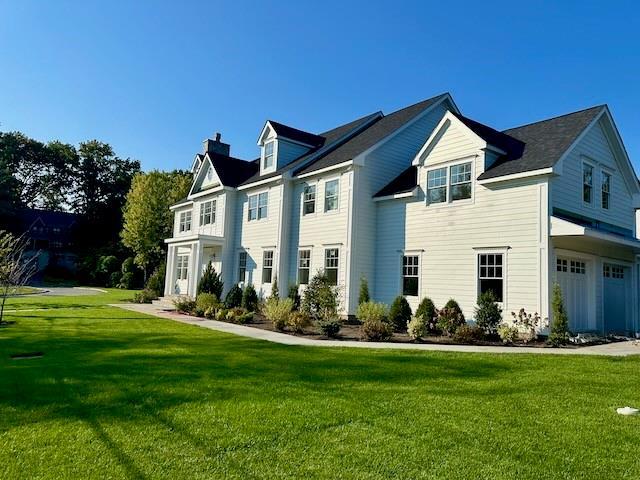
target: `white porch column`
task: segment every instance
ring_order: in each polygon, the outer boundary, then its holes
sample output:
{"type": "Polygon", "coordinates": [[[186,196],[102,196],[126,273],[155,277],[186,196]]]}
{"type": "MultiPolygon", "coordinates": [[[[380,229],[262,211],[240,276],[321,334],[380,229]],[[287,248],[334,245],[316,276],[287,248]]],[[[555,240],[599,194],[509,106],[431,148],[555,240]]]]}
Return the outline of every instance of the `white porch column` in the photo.
{"type": "Polygon", "coordinates": [[[188,287],[188,294],[195,298],[197,292],[197,288],[198,284],[201,274],[201,249],[200,242],[195,242],[191,244],[191,249],[189,261],[189,271],[188,278],[189,276],[188,287]]]}
{"type": "Polygon", "coordinates": [[[174,291],[175,280],[176,272],[176,257],[177,247],[169,244],[168,249],[166,267],[165,282],[164,295],[167,296],[173,295],[174,291]]]}

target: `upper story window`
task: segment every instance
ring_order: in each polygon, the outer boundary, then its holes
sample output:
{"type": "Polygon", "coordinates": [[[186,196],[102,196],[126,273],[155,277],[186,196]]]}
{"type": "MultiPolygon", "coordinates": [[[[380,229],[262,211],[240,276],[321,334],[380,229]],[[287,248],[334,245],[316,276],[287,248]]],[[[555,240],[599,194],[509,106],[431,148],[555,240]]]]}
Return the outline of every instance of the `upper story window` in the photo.
{"type": "Polygon", "coordinates": [[[304,285],[309,283],[310,270],[311,250],[306,249],[299,251],[298,266],[298,283],[304,285]]]}
{"type": "Polygon", "coordinates": [[[478,269],[479,291],[480,294],[490,291],[492,291],[497,302],[503,302],[504,286],[504,254],[491,253],[489,254],[479,254],[478,259],[478,269]]]}
{"type": "Polygon", "coordinates": [[[316,185],[308,185],[304,187],[303,198],[303,215],[312,214],[315,212],[316,196],[316,185]]]}
{"type": "Polygon", "coordinates": [[[325,250],[325,273],[330,284],[333,285],[337,285],[338,276],[339,258],[339,248],[329,248],[325,250]]]}
{"type": "Polygon", "coordinates": [[[427,190],[426,199],[428,204],[432,204],[452,202],[471,198],[472,194],[472,162],[465,163],[433,169],[427,172],[427,190]]]}
{"type": "Polygon", "coordinates": [[[610,205],[611,181],[611,174],[606,172],[602,171],[601,188],[601,205],[603,209],[609,209],[610,205]]]}
{"type": "Polygon", "coordinates": [[[272,167],[274,163],[274,141],[270,141],[265,144],[264,149],[264,154],[263,169],[268,169],[272,167]]]}
{"type": "Polygon", "coordinates": [[[588,204],[592,204],[593,190],[593,168],[590,164],[583,163],[583,201],[588,204]]]}
{"type": "Polygon", "coordinates": [[[273,262],[274,254],[273,250],[265,250],[263,256],[262,281],[262,283],[271,283],[272,281],[273,262]]]}
{"type": "Polygon", "coordinates": [[[200,225],[206,225],[215,223],[216,211],[216,200],[212,200],[207,202],[200,204],[200,225]]]}
{"type": "Polygon", "coordinates": [[[335,180],[327,181],[325,184],[325,212],[336,210],[338,209],[339,182],[340,180],[336,179],[335,180]]]}
{"type": "Polygon", "coordinates": [[[192,213],[191,211],[185,211],[187,212],[182,212],[180,213],[179,222],[179,232],[184,232],[191,231],[192,213]]]}
{"type": "Polygon", "coordinates": [[[248,198],[248,221],[257,220],[262,219],[267,217],[268,209],[267,207],[268,203],[268,192],[264,192],[259,194],[251,195],[248,198]]]}
{"type": "Polygon", "coordinates": [[[418,255],[403,255],[402,278],[402,294],[405,296],[418,296],[419,274],[419,259],[418,255]]]}

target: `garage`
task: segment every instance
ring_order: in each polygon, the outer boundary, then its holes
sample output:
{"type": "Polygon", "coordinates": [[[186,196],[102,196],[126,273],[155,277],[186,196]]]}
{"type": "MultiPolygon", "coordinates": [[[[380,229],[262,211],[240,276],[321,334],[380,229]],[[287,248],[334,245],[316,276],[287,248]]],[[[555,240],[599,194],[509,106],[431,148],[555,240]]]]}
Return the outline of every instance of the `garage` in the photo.
{"type": "Polygon", "coordinates": [[[629,288],[630,272],[628,268],[622,265],[610,263],[603,263],[603,312],[604,328],[607,333],[624,333],[628,330],[627,325],[627,310],[630,306],[629,297],[629,288]]]}
{"type": "Polygon", "coordinates": [[[571,331],[578,332],[596,330],[593,295],[589,295],[589,289],[591,274],[591,265],[589,261],[579,258],[561,257],[557,257],[556,262],[556,275],[557,281],[561,288],[565,307],[569,320],[569,326],[571,331]]]}

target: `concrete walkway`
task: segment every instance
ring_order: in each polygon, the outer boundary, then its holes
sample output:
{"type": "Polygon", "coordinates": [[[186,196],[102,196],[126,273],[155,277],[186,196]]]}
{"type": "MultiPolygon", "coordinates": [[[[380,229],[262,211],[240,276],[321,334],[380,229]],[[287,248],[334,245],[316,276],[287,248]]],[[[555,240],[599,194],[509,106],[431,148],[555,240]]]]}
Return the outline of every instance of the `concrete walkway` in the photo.
{"type": "Polygon", "coordinates": [[[347,347],[362,348],[459,352],[474,353],[518,353],[573,355],[592,355],[619,356],[640,355],[640,342],[636,341],[620,342],[572,349],[552,348],[520,347],[464,345],[414,344],[404,343],[348,341],[332,340],[317,340],[270,331],[242,325],[197,318],[170,311],[161,310],[150,304],[113,304],[112,306],[209,329],[286,345],[292,345],[318,347],[347,347]]]}

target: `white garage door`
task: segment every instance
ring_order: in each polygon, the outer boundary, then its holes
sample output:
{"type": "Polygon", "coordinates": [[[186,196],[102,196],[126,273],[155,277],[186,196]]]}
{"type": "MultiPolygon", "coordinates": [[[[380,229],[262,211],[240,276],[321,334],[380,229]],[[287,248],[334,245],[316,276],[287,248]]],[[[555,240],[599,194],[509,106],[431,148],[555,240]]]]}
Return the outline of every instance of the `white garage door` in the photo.
{"type": "Polygon", "coordinates": [[[603,307],[604,325],[605,331],[610,332],[623,333],[627,330],[626,325],[626,302],[628,274],[627,269],[621,265],[604,263],[603,266],[603,307]]]}
{"type": "Polygon", "coordinates": [[[562,290],[564,303],[569,320],[570,331],[580,331],[595,330],[595,325],[591,318],[591,305],[595,300],[589,296],[589,264],[584,260],[574,258],[558,257],[556,263],[556,272],[557,280],[562,290]]]}

